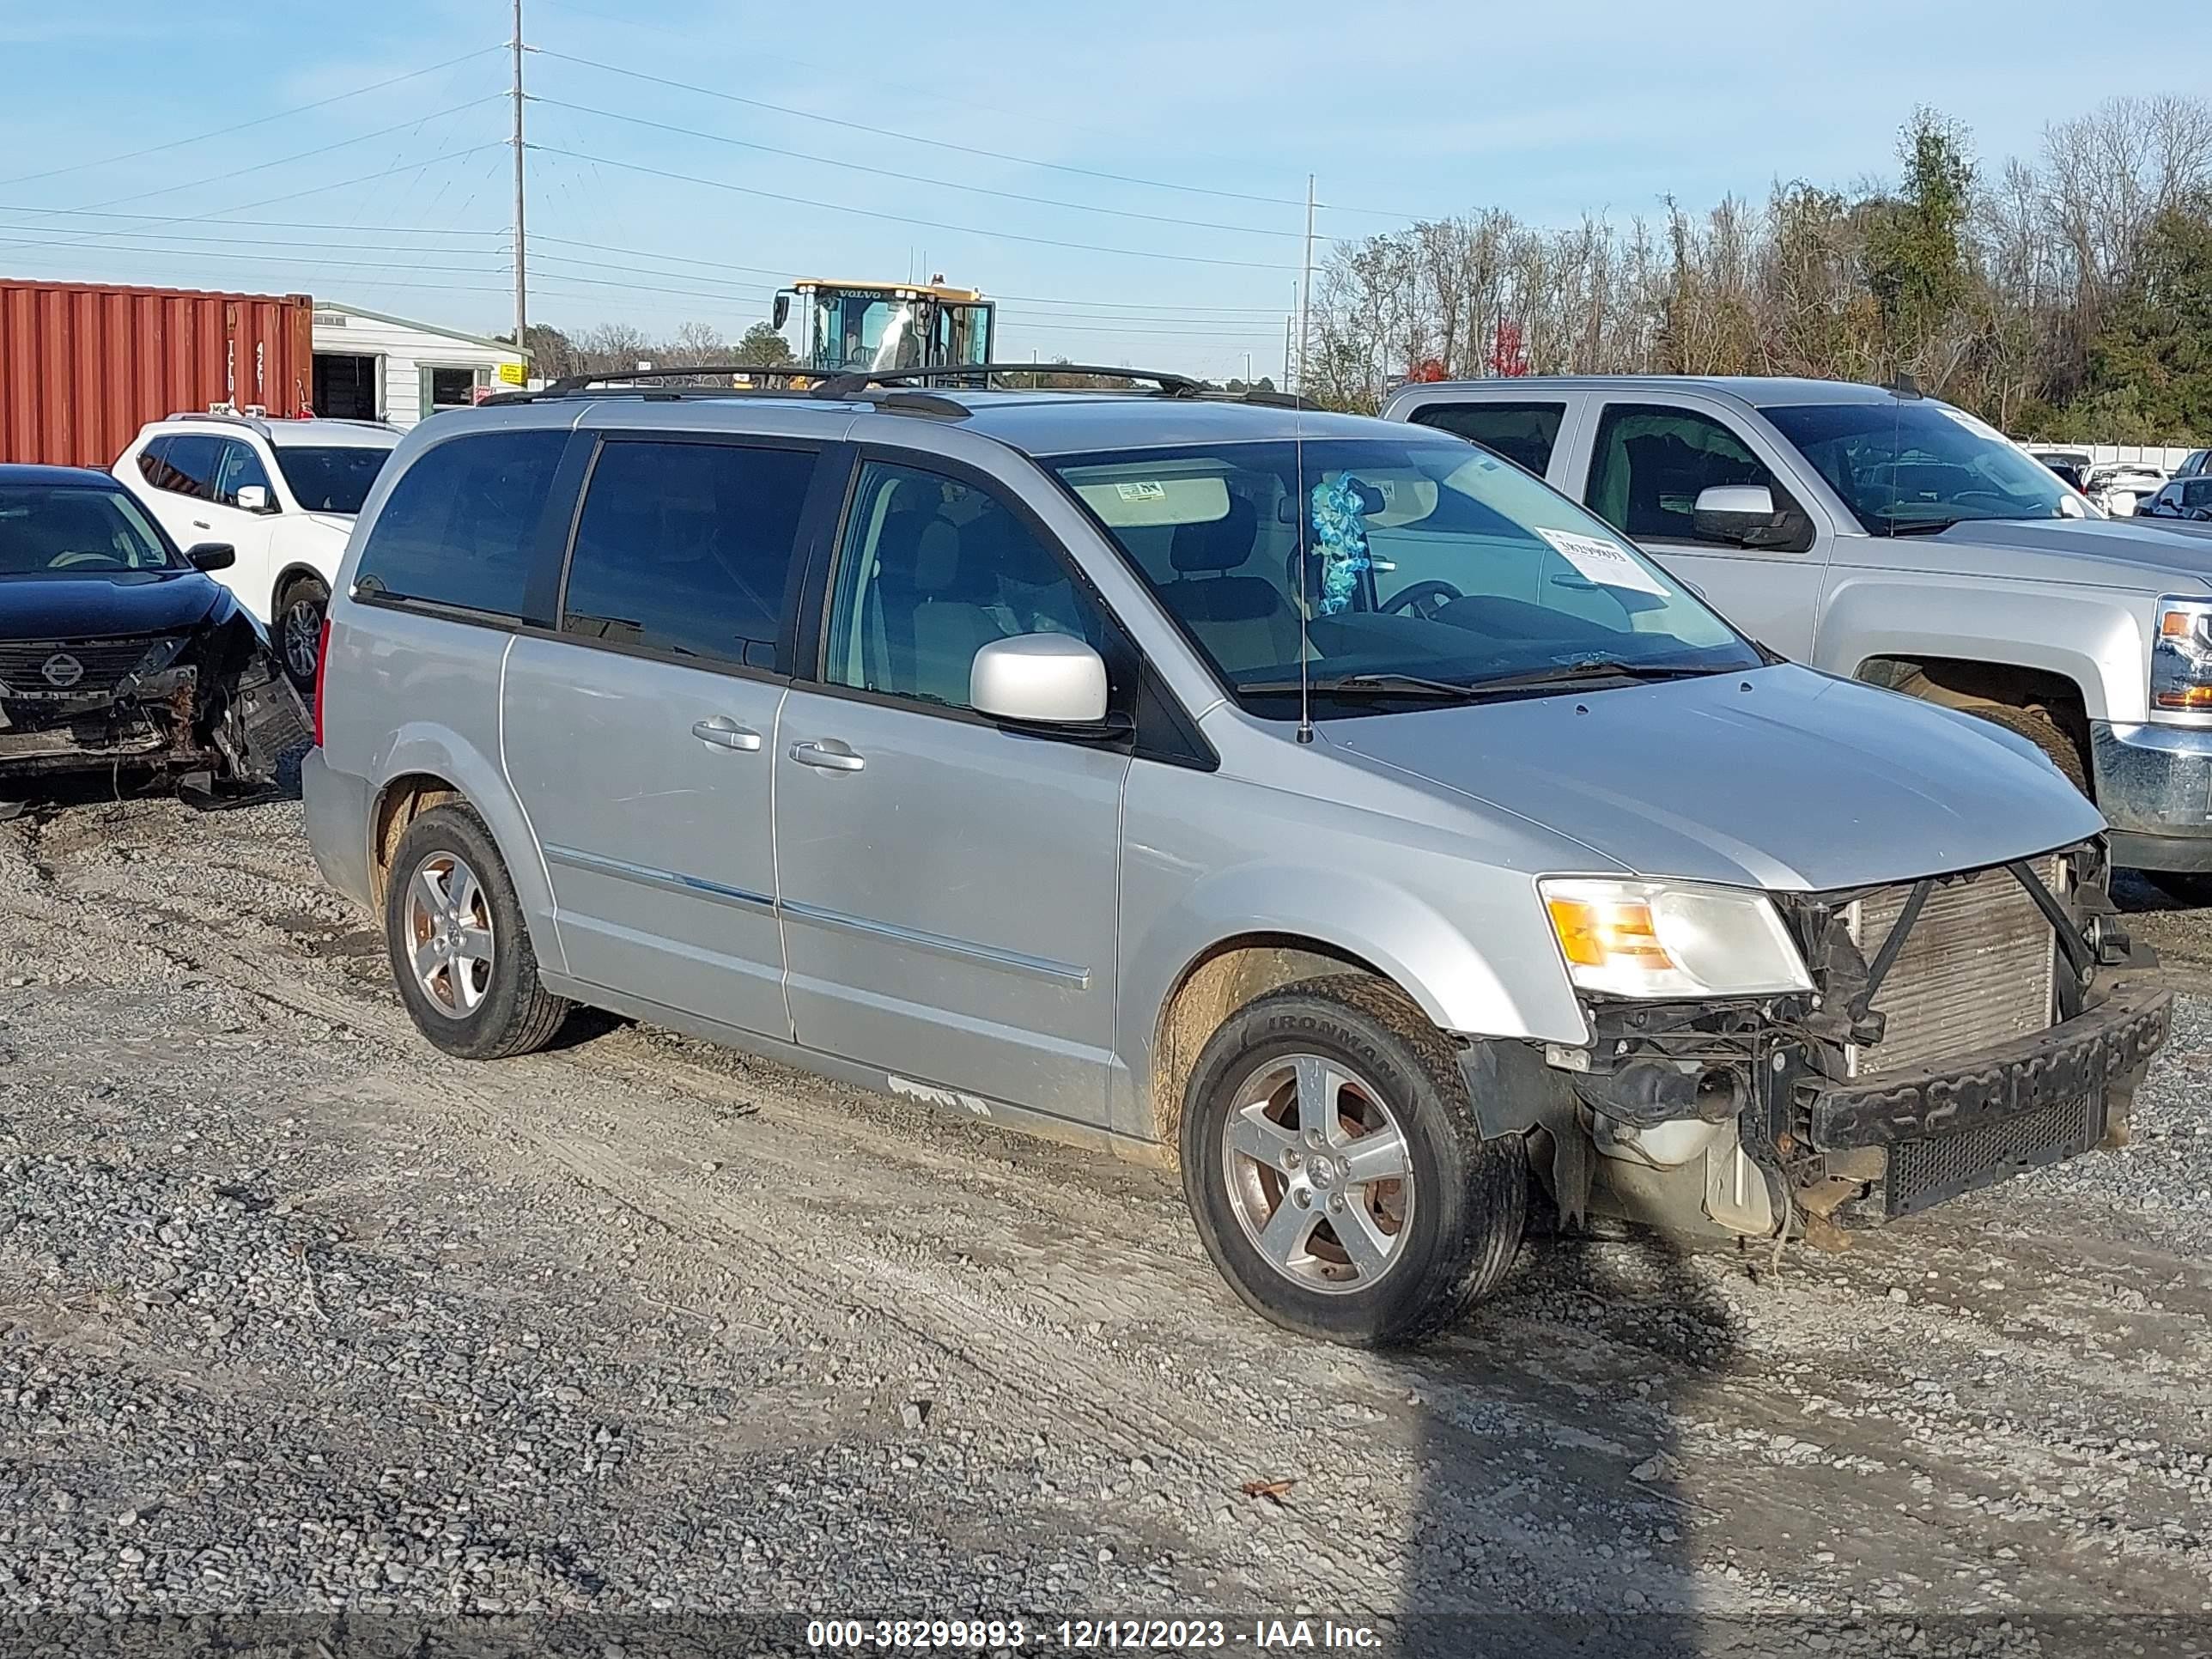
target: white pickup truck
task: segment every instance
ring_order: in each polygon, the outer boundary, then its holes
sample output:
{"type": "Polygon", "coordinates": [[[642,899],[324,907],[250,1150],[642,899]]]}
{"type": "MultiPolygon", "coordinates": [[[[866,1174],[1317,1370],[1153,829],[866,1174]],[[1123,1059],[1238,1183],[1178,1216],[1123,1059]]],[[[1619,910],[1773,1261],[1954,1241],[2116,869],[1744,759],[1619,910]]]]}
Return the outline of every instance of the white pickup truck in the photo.
{"type": "Polygon", "coordinates": [[[2112,829],[2112,858],[2179,887],[2212,893],[2212,534],[2153,519],[2110,520],[1991,428],[1962,411],[1908,391],[1800,379],[1515,378],[1410,385],[1394,394],[1382,413],[1464,435],[1537,474],[1619,528],[1772,650],[1808,665],[1967,711],[2031,739],[2099,805],[2112,829]]]}

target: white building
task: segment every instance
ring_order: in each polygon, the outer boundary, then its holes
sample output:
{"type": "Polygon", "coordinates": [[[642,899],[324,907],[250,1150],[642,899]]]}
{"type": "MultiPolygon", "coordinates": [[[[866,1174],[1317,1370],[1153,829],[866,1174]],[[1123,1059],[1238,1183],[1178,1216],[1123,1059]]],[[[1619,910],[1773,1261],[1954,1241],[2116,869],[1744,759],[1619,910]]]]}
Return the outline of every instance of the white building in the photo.
{"type": "Polygon", "coordinates": [[[494,339],[331,301],[318,301],[313,312],[313,409],[319,416],[382,420],[404,429],[438,409],[469,405],[490,391],[526,384],[526,359],[513,347],[494,339]]]}

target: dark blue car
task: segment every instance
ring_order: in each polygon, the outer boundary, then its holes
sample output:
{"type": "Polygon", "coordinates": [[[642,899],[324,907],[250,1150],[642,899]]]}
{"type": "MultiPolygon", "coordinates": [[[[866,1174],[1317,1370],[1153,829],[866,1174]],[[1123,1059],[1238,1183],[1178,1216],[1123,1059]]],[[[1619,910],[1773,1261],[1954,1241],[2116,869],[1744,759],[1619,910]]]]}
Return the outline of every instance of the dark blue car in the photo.
{"type": "Polygon", "coordinates": [[[233,785],[266,786],[288,748],[305,735],[304,716],[258,623],[207,571],[228,566],[232,548],[210,543],[181,551],[109,474],[86,469],[0,464],[0,798],[20,796],[28,777],[87,770],[192,777],[233,785]]]}

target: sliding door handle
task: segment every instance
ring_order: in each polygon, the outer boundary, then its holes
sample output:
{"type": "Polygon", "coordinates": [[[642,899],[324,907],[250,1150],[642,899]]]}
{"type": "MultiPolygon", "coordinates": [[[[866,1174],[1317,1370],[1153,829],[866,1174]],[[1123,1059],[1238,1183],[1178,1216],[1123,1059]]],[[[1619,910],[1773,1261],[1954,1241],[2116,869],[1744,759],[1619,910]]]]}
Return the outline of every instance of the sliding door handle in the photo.
{"type": "Polygon", "coordinates": [[[758,751],[763,747],[763,738],[757,732],[739,726],[723,716],[695,722],[690,729],[694,737],[708,744],[729,750],[748,752],[758,751]]]}
{"type": "Polygon", "coordinates": [[[865,768],[865,759],[836,739],[794,742],[790,750],[791,757],[799,763],[822,769],[840,772],[858,772],[865,768]]]}

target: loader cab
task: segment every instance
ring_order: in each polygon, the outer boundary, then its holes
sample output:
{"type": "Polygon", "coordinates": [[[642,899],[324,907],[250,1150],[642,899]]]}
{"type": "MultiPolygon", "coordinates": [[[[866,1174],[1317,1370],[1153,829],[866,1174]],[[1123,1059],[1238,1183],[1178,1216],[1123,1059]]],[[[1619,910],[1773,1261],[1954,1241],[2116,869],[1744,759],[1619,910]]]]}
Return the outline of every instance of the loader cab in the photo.
{"type": "Polygon", "coordinates": [[[781,331],[796,323],[795,356],[802,364],[824,373],[976,365],[989,362],[995,306],[975,291],[932,284],[894,284],[807,280],[776,295],[774,325],[781,331]]]}

